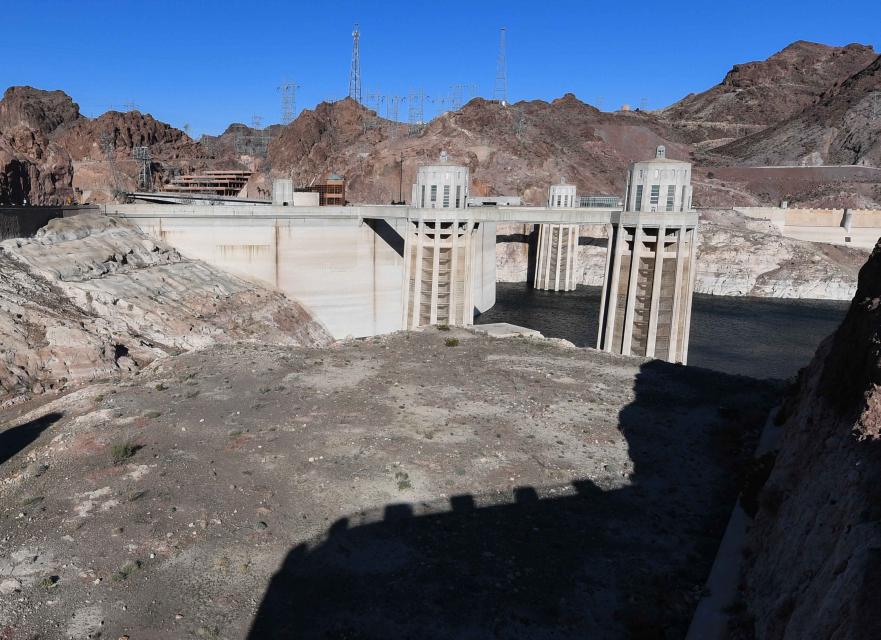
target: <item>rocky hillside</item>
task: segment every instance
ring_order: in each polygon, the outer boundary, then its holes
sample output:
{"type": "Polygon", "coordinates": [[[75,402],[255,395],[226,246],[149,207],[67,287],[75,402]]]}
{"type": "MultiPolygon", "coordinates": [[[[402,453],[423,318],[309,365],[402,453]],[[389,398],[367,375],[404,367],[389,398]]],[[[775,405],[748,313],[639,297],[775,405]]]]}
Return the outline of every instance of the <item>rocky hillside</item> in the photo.
{"type": "Polygon", "coordinates": [[[61,91],[44,91],[28,87],[10,87],[0,102],[0,204],[60,204],[74,199],[98,202],[110,200],[116,191],[135,190],[139,164],[131,159],[133,147],[149,146],[153,160],[152,169],[156,183],[162,183],[171,175],[194,170],[214,161],[209,149],[188,137],[184,132],[139,111],[118,112],[110,111],[94,119],[83,116],[71,98],[61,91]],[[108,148],[113,162],[108,162],[108,148]]]}
{"type": "Polygon", "coordinates": [[[419,135],[407,136],[407,126],[378,118],[375,113],[348,99],[333,103],[322,103],[314,111],[306,110],[269,145],[269,161],[273,175],[293,175],[295,181],[306,184],[333,171],[347,176],[347,195],[352,201],[385,202],[398,198],[401,156],[404,163],[404,199],[409,201],[409,187],[420,164],[436,161],[441,151],[446,151],[452,160],[469,165],[475,194],[521,194],[527,203],[538,204],[545,200],[547,185],[564,177],[577,185],[581,193],[620,193],[623,189],[624,173],[628,162],[648,156],[658,144],[666,144],[670,157],[689,158],[690,148],[677,132],[648,115],[637,113],[605,114],[569,94],[552,102],[534,101],[505,105],[476,98],[456,112],[448,112],[430,122],[419,135]]]}
{"type": "Polygon", "coordinates": [[[783,409],[783,439],[770,477],[761,492],[759,509],[748,536],[745,578],[748,613],[742,621],[747,636],[769,640],[788,638],[836,638],[842,640],[867,640],[881,637],[881,619],[876,608],[881,581],[881,386],[881,244],[860,272],[859,286],[846,319],[836,333],[821,345],[812,364],[801,374],[796,390],[783,409]]]}
{"type": "Polygon", "coordinates": [[[136,370],[165,355],[204,347],[219,342],[251,340],[285,344],[317,345],[329,342],[329,335],[297,303],[228,275],[202,263],[185,259],[168,246],[152,241],[135,228],[117,220],[93,214],[52,221],[33,238],[0,242],[0,404],[71,383],[104,378],[123,371],[136,370]]]}
{"type": "Polygon", "coordinates": [[[81,118],[78,107],[67,95],[60,91],[41,91],[26,87],[11,87],[5,93],[0,103],[0,205],[29,203],[36,204],[61,204],[73,198],[72,180],[73,170],[69,154],[49,136],[56,130],[81,118]]]}
{"type": "Polygon", "coordinates": [[[790,118],[765,130],[719,148],[718,153],[731,156],[749,164],[858,164],[874,166],[881,166],[881,57],[876,57],[873,62],[841,83],[828,89],[817,102],[790,118]]]}
{"type": "Polygon", "coordinates": [[[871,46],[852,44],[845,47],[834,47],[799,40],[764,61],[735,64],[720,84],[704,92],[690,95],[660,112],[661,119],[683,130],[696,142],[708,140],[725,141],[763,129],[789,118],[816,102],[825,92],[863,69],[878,56],[871,46]]]}

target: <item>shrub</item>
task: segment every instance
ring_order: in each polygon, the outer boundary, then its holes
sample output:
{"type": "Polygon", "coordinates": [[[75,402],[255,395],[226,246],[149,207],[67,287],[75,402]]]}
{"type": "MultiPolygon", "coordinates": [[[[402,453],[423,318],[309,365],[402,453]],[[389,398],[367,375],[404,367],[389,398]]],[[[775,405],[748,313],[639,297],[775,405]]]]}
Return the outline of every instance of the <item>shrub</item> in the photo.
{"type": "Polygon", "coordinates": [[[138,445],[130,441],[114,443],[111,447],[111,456],[114,464],[117,465],[132,457],[141,447],[138,445]]]}

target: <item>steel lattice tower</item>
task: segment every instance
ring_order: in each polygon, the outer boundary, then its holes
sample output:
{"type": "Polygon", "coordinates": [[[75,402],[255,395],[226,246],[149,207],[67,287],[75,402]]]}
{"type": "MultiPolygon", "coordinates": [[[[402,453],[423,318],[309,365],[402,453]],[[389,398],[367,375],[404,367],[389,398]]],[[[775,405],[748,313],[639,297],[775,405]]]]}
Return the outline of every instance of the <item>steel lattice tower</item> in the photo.
{"type": "Polygon", "coordinates": [[[411,136],[420,134],[424,128],[424,103],[425,95],[423,89],[417,90],[410,90],[408,98],[408,112],[409,134],[411,136]]]}
{"type": "Polygon", "coordinates": [[[139,190],[146,192],[152,191],[152,158],[150,152],[149,147],[145,146],[133,147],[132,157],[140,163],[138,181],[138,186],[139,190]]]}
{"type": "Polygon", "coordinates": [[[508,86],[507,81],[506,50],[506,28],[502,27],[500,31],[500,39],[497,66],[497,70],[494,88],[493,99],[502,102],[507,102],[507,94],[508,86]]]}
{"type": "Polygon", "coordinates": [[[301,87],[293,82],[284,82],[279,88],[281,95],[281,112],[282,124],[286,125],[293,121],[295,115],[296,99],[296,90],[301,87]]]}
{"type": "Polygon", "coordinates": [[[360,37],[359,26],[356,22],[353,31],[353,44],[351,68],[350,72],[348,96],[360,104],[362,101],[360,64],[360,50],[359,41],[360,37]]]}

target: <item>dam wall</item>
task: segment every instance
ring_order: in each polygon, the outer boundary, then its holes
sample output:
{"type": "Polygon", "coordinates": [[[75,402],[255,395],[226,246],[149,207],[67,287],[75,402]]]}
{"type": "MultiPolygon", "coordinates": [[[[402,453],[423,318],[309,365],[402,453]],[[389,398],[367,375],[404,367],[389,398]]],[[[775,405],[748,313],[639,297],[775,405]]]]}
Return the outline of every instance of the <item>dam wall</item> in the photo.
{"type": "MultiPolygon", "coordinates": [[[[223,213],[212,214],[210,209],[192,213],[178,207],[164,215],[160,206],[118,205],[109,213],[127,218],[148,234],[171,245],[188,258],[198,259],[242,278],[280,291],[307,307],[335,338],[364,337],[397,331],[403,329],[404,279],[403,241],[412,222],[406,218],[368,219],[353,214],[300,216],[288,214],[234,215],[232,207],[222,207],[223,213]]],[[[473,303],[477,311],[485,311],[495,303],[495,223],[481,222],[474,231],[473,303]]]]}
{"type": "Polygon", "coordinates": [[[780,229],[782,234],[787,237],[800,240],[848,246],[865,249],[873,248],[881,235],[881,210],[861,209],[786,208],[780,207],[735,207],[736,211],[748,217],[769,221],[780,229]]]}

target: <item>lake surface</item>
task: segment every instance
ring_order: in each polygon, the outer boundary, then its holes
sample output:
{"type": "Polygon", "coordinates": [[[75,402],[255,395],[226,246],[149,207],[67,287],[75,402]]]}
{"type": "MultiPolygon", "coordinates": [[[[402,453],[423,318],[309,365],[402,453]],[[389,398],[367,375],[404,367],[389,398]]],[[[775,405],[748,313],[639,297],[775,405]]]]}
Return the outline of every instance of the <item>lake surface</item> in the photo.
{"type": "MultiPolygon", "coordinates": [[[[837,328],[849,306],[849,302],[713,296],[694,294],[688,361],[690,365],[761,378],[789,378],[809,362],[820,342],[837,328]]],[[[595,347],[601,291],[600,287],[580,287],[574,292],[535,291],[524,283],[497,283],[497,305],[474,320],[476,324],[506,322],[538,330],[547,337],[565,338],[580,347],[595,347]]]]}

